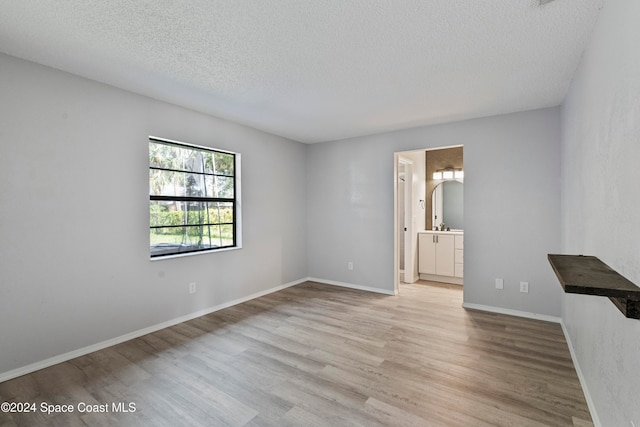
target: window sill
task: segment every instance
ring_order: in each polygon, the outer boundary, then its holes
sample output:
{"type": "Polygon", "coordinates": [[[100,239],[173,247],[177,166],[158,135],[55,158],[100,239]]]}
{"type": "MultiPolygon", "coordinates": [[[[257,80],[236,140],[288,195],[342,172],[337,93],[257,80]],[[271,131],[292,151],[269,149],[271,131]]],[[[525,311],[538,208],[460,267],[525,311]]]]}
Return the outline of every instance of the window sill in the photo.
{"type": "Polygon", "coordinates": [[[242,249],[242,246],[234,246],[236,247],[223,248],[190,252],[178,254],[162,255],[154,257],[149,258],[150,261],[157,261],[169,259],[186,257],[207,254],[222,252],[232,251],[242,249]]]}

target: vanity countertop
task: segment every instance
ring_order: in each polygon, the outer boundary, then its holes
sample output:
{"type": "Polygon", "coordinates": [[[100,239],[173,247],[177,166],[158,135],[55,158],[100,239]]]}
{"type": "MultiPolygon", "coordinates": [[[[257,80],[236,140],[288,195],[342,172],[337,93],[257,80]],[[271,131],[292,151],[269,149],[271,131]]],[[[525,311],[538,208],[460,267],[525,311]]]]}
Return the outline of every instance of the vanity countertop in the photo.
{"type": "Polygon", "coordinates": [[[464,234],[464,230],[453,230],[449,231],[431,230],[424,230],[417,232],[419,233],[432,234],[447,234],[462,235],[464,234]]]}

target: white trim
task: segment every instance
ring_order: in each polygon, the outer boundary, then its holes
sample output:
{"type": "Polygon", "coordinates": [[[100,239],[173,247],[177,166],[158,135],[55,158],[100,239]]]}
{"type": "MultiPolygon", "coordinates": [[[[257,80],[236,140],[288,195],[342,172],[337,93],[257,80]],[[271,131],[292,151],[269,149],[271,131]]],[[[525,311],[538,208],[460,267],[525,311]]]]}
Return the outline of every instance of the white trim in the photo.
{"type": "MultiPolygon", "coordinates": [[[[278,286],[209,308],[205,309],[142,329],[114,338],[40,361],[9,371],[0,374],[0,383],[88,354],[163,329],[263,296],[309,281],[324,284],[354,289],[388,295],[396,295],[393,291],[347,283],[311,277],[307,277],[278,286]]],[[[590,394],[584,377],[580,368],[570,336],[562,319],[557,317],[470,303],[463,303],[462,307],[471,309],[547,321],[560,324],[562,328],[570,353],[577,374],[595,427],[601,427],[593,399],[590,394]]]]}
{"type": "Polygon", "coordinates": [[[597,414],[595,404],[587,386],[586,380],[582,372],[569,334],[563,319],[561,319],[560,323],[570,352],[571,358],[581,385],[594,426],[595,427],[601,427],[602,425],[597,414]]]}
{"type": "Polygon", "coordinates": [[[397,294],[392,290],[387,290],[383,289],[364,286],[342,282],[311,277],[308,277],[307,280],[323,284],[342,287],[376,293],[395,296],[397,294]]]}
{"type": "MultiPolygon", "coordinates": [[[[405,271],[409,272],[408,276],[412,280],[417,270],[414,264],[414,252],[417,253],[414,249],[414,235],[416,236],[416,244],[417,242],[417,234],[414,234],[413,219],[413,205],[414,199],[413,195],[414,177],[414,162],[406,158],[400,153],[398,157],[398,165],[402,164],[405,168],[405,178],[403,199],[404,203],[402,209],[404,216],[403,220],[406,231],[401,231],[404,235],[404,246],[402,249],[404,256],[404,263],[405,271]]],[[[396,198],[397,210],[401,210],[396,198]]],[[[402,281],[406,281],[406,274],[405,276],[402,281]]],[[[400,222],[400,218],[398,214],[398,223],[400,222]]],[[[398,293],[396,292],[394,283],[394,293],[398,293]]],[[[400,234],[397,238],[400,239],[400,234]]],[[[398,261],[400,259],[398,254],[398,261]]],[[[400,279],[398,274],[398,281],[400,279]]]]}
{"type": "Polygon", "coordinates": [[[161,330],[226,308],[285,289],[309,281],[317,282],[323,284],[343,287],[384,294],[389,295],[395,295],[393,291],[322,279],[307,277],[243,297],[212,307],[195,312],[163,322],[104,341],[30,364],[25,366],[1,373],[0,374],[0,383],[85,355],[97,351],[137,338],[141,336],[161,330]]]}
{"type": "Polygon", "coordinates": [[[171,144],[175,144],[192,147],[194,148],[201,149],[209,151],[215,151],[223,153],[234,154],[239,154],[239,153],[232,151],[221,149],[215,148],[208,146],[195,144],[181,141],[158,137],[151,135],[149,135],[148,139],[157,141],[161,143],[163,142],[171,144]]]}
{"type": "Polygon", "coordinates": [[[236,229],[236,248],[242,249],[243,245],[243,227],[242,214],[243,210],[242,193],[242,155],[239,153],[234,153],[236,158],[235,167],[235,190],[236,207],[235,205],[236,213],[236,219],[235,223],[236,229]]]}
{"type": "MultiPolygon", "coordinates": [[[[432,281],[451,284],[459,285],[463,285],[464,279],[460,277],[447,276],[437,275],[433,274],[419,273],[420,280],[432,281]]],[[[484,310],[487,311],[489,310],[484,310]]]]}
{"type": "Polygon", "coordinates": [[[307,277],[299,280],[278,286],[209,308],[192,313],[160,323],[101,342],[56,356],[2,373],[0,373],[0,383],[24,375],[91,353],[100,350],[119,344],[126,341],[176,325],[235,305],[303,283],[309,280],[307,277]]]}
{"type": "Polygon", "coordinates": [[[561,323],[562,319],[559,317],[539,314],[535,313],[490,306],[468,303],[464,302],[462,305],[463,308],[473,309],[483,311],[520,317],[532,319],[545,321],[555,323],[561,323]]]}
{"type": "Polygon", "coordinates": [[[185,257],[202,254],[206,254],[216,252],[221,252],[233,250],[242,249],[243,246],[242,239],[242,157],[241,153],[199,145],[148,135],[148,141],[156,141],[160,143],[164,142],[193,148],[211,152],[218,152],[222,153],[233,154],[235,158],[234,167],[234,179],[235,177],[234,193],[236,217],[235,224],[235,231],[236,242],[235,246],[184,253],[177,253],[166,255],[162,255],[154,257],[149,257],[150,261],[156,261],[175,258],[185,257]]]}
{"type": "Polygon", "coordinates": [[[394,153],[393,172],[393,231],[394,235],[393,240],[393,260],[394,290],[394,294],[398,294],[400,281],[399,274],[400,267],[399,258],[399,246],[398,225],[399,221],[398,216],[398,176],[400,152],[394,153]]]}
{"type": "Polygon", "coordinates": [[[573,364],[575,368],[592,420],[595,427],[602,427],[596,411],[595,404],[587,386],[585,378],[581,371],[575,351],[568,332],[562,318],[560,317],[551,316],[496,307],[469,303],[463,303],[463,308],[473,309],[495,313],[510,315],[527,318],[552,322],[560,324],[568,346],[573,364]]]}
{"type": "MultiPolygon", "coordinates": [[[[241,245],[237,245],[237,246],[206,250],[197,251],[193,252],[179,253],[167,255],[163,255],[154,257],[150,257],[149,260],[153,262],[163,260],[186,257],[199,255],[204,254],[208,254],[220,252],[230,251],[242,249],[241,245]]],[[[236,237],[239,235],[236,231],[236,237]]]]}

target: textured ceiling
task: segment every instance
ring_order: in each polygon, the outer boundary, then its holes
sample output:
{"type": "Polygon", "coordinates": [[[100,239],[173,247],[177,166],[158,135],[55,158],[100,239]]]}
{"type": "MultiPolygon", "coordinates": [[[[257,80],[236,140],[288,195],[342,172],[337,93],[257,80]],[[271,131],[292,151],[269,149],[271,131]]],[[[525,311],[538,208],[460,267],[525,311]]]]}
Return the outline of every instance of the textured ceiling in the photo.
{"type": "Polygon", "coordinates": [[[0,51],[159,99],[188,107],[303,142],[319,142],[398,129],[557,105],[561,103],[604,0],[555,0],[543,5],[539,0],[87,0],[0,0],[0,51]]]}

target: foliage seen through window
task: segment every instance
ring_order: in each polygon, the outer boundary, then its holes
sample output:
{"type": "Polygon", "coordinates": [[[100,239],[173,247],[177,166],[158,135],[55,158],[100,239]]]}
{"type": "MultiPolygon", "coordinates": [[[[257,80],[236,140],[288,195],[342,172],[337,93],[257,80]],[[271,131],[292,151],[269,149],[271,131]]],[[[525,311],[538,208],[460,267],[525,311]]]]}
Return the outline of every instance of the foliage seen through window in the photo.
{"type": "Polygon", "coordinates": [[[196,252],[236,246],[236,154],[197,147],[151,138],[149,142],[150,235],[150,253],[153,257],[196,252]]]}

